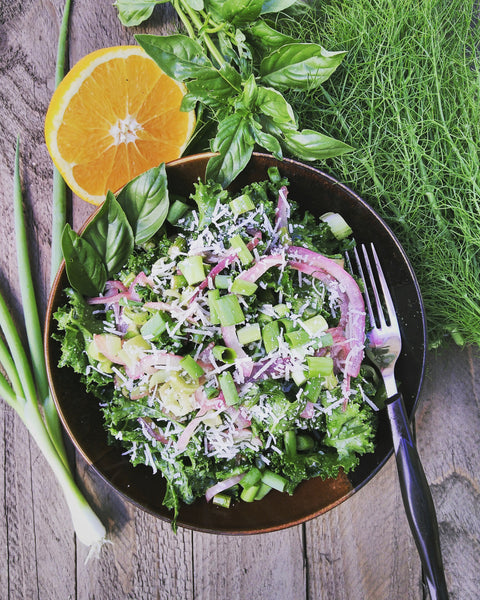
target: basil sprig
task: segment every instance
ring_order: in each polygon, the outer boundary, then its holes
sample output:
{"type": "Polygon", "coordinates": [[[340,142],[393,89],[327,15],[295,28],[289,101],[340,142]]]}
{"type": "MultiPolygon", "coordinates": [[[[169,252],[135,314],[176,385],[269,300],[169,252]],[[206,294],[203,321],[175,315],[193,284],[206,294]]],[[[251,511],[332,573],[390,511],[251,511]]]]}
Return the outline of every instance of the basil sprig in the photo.
{"type": "MultiPolygon", "coordinates": [[[[206,176],[225,187],[243,170],[250,158],[255,146],[263,148],[281,160],[285,151],[302,160],[321,160],[342,154],[352,149],[347,144],[312,130],[299,128],[294,111],[283,95],[286,90],[303,91],[315,89],[324,83],[342,62],[345,52],[329,52],[316,43],[301,43],[278,31],[265,20],[265,15],[282,11],[301,3],[297,0],[174,0],[172,4],[184,25],[188,35],[178,34],[163,36],[142,34],[135,37],[138,42],[168,76],[186,84],[187,92],[182,104],[182,110],[188,111],[198,107],[197,115],[217,123],[217,130],[210,142],[210,149],[219,154],[209,160],[206,176]]],[[[138,25],[150,16],[156,4],[162,4],[165,0],[117,0],[116,4],[121,22],[127,26],[138,25]]]]}
{"type": "Polygon", "coordinates": [[[70,285],[80,293],[89,296],[94,296],[103,291],[106,281],[114,275],[124,266],[132,252],[135,243],[140,244],[145,243],[162,227],[168,213],[169,205],[168,186],[165,165],[163,164],[140,175],[128,183],[119,194],[117,198],[109,191],[103,204],[81,234],[76,233],[68,224],[64,228],[62,238],[62,250],[65,261],[65,268],[70,285]]]}

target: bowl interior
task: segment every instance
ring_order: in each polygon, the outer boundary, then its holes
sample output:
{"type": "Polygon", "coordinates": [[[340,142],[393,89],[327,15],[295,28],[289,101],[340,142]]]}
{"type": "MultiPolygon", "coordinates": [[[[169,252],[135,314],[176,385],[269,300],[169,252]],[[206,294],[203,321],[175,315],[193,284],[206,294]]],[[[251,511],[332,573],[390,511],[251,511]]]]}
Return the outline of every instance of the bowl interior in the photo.
{"type": "MultiPolygon", "coordinates": [[[[397,239],[375,211],[352,191],[325,173],[291,160],[277,161],[268,155],[254,154],[248,166],[232,185],[232,189],[237,189],[251,182],[266,179],[269,166],[277,165],[290,182],[289,197],[317,216],[330,210],[341,213],[353,229],[357,243],[375,241],[390,286],[402,329],[403,349],[397,364],[396,372],[409,416],[413,414],[422,382],[426,349],[426,336],[423,306],[416,278],[405,254],[397,239]]],[[[45,332],[45,350],[50,384],[63,424],[76,447],[99,474],[120,493],[135,504],[163,519],[170,520],[172,514],[161,504],[166,489],[161,475],[154,475],[149,467],[133,467],[120,448],[108,445],[97,400],[84,391],[77,376],[68,368],[59,369],[60,344],[51,338],[56,326],[52,315],[65,300],[61,291],[68,285],[63,264],[55,280],[48,305],[45,332]]],[[[201,500],[180,509],[178,525],[207,532],[236,534],[273,531],[303,522],[328,510],[346,499],[369,480],[382,466],[393,450],[387,413],[380,411],[375,453],[362,457],[359,466],[348,477],[342,474],[338,478],[325,480],[318,478],[302,483],[292,497],[273,491],[262,500],[251,504],[237,503],[227,510],[201,500]]],[[[202,154],[177,160],[166,167],[171,192],[189,196],[194,181],[204,177],[206,164],[210,155],[202,154]]]]}

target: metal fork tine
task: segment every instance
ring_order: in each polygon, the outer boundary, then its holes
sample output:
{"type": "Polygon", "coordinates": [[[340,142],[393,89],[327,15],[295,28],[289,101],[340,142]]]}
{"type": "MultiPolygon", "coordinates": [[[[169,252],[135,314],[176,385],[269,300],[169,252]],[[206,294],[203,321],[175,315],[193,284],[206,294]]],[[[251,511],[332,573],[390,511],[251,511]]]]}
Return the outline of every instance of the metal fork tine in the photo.
{"type": "Polygon", "coordinates": [[[358,252],[356,246],[354,249],[354,253],[357,265],[357,268],[364,285],[364,296],[367,306],[368,314],[370,321],[371,325],[375,327],[376,325],[375,315],[373,311],[368,290],[367,280],[364,273],[358,252]]]}
{"type": "Polygon", "coordinates": [[[377,270],[379,280],[382,290],[384,298],[386,308],[387,308],[390,325],[398,328],[398,322],[395,308],[388,285],[377,254],[374,244],[371,244],[372,253],[377,270]]]}
{"type": "MultiPolygon", "coordinates": [[[[374,274],[371,265],[366,246],[362,244],[362,250],[366,268],[369,276],[370,283],[370,287],[373,293],[375,300],[376,305],[377,313],[379,317],[380,325],[382,327],[386,326],[386,322],[381,301],[378,290],[374,274]]],[[[377,258],[376,265],[378,261],[377,258]]]]}

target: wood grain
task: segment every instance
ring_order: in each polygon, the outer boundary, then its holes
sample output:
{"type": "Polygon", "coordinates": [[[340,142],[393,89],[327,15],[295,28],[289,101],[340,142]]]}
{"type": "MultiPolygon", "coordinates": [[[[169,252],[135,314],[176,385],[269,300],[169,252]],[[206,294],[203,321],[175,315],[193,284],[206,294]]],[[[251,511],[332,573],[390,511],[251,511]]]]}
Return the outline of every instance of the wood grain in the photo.
{"type": "MultiPolygon", "coordinates": [[[[90,600],[197,599],[229,598],[243,600],[420,600],[424,597],[420,566],[403,511],[393,460],[366,486],[345,503],[302,526],[265,535],[249,536],[217,536],[181,529],[175,536],[168,525],[125,501],[72,451],[79,485],[106,524],[112,544],[104,546],[98,559],[85,564],[87,550],[76,541],[66,506],[55,479],[15,413],[0,402],[0,455],[4,471],[0,483],[0,599],[16,600],[25,598],[90,600]]],[[[35,281],[42,311],[46,307],[49,279],[52,168],[43,139],[43,120],[53,88],[56,45],[64,0],[14,0],[0,3],[0,193],[0,286],[21,327],[13,232],[12,195],[13,160],[16,135],[21,135],[22,173],[35,281]]],[[[453,348],[439,355],[430,355],[428,375],[417,414],[418,445],[437,506],[447,577],[453,600],[476,600],[480,584],[477,565],[480,554],[479,474],[480,408],[480,354],[478,350],[453,348]]],[[[120,26],[112,3],[95,0],[73,1],[69,55],[71,65],[89,52],[103,46],[134,43],[133,32],[120,26]]],[[[158,6],[150,23],[135,32],[171,31],[177,21],[171,5],[158,6]]],[[[78,229],[94,207],[72,197],[71,214],[74,227],[78,229]]]]}

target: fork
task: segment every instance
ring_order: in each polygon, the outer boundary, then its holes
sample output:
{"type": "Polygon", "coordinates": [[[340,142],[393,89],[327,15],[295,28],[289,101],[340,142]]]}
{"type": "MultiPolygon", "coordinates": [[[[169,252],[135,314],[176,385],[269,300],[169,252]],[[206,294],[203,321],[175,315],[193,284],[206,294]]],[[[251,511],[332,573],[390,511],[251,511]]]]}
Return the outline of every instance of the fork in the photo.
{"type": "Polygon", "coordinates": [[[402,396],[398,391],[395,378],[394,370],[397,359],[401,351],[401,334],[393,301],[373,243],[370,249],[375,267],[373,269],[366,245],[360,246],[362,257],[368,276],[368,282],[362,267],[362,261],[355,247],[354,252],[359,274],[364,286],[364,296],[371,327],[368,337],[366,352],[370,359],[378,368],[384,380],[387,397],[387,409],[390,422],[401,492],[408,520],[421,560],[431,600],[447,600],[448,596],[443,567],[435,508],[431,494],[409,425],[402,396]],[[376,311],[372,308],[371,293],[373,296],[376,311]],[[382,297],[379,292],[379,286],[382,293],[382,297]]]}

